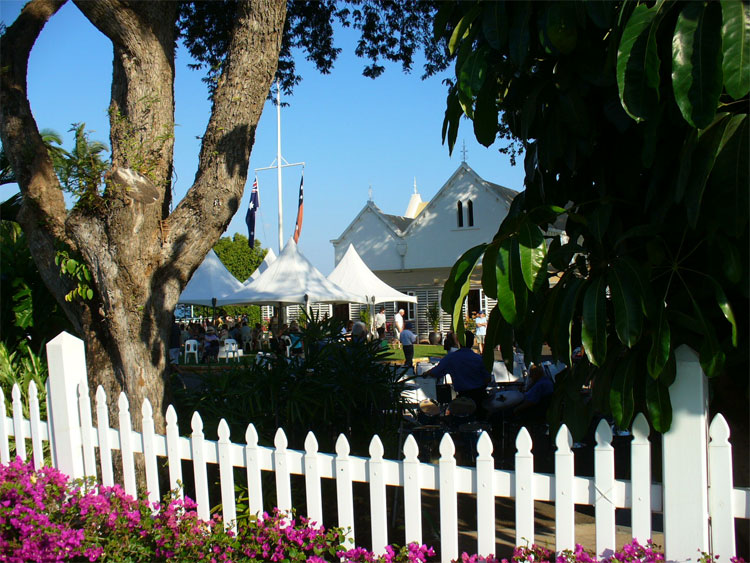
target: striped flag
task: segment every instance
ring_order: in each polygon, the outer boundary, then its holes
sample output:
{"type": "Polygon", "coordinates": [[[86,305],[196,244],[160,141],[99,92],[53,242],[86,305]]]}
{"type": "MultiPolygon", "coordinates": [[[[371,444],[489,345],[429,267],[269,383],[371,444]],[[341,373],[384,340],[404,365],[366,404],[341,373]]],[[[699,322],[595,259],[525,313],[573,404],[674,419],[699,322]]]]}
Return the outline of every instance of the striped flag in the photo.
{"type": "Polygon", "coordinates": [[[304,176],[302,175],[301,179],[299,192],[298,211],[295,228],[294,235],[294,240],[297,244],[300,236],[303,218],[303,201],[304,197],[303,192],[303,188],[304,176]]]}
{"type": "Polygon", "coordinates": [[[259,208],[259,197],[257,177],[256,177],[253,184],[251,196],[245,220],[248,228],[248,243],[251,248],[254,248],[255,236],[255,221],[257,209],[259,208]]]}

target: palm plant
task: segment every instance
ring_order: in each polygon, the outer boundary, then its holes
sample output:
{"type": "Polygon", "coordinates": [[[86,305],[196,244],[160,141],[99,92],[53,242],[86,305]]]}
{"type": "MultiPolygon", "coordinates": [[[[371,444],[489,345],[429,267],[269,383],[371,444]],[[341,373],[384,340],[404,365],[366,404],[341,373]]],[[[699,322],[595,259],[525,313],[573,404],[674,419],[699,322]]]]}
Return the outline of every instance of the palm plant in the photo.
{"type": "Polygon", "coordinates": [[[75,132],[75,141],[73,150],[69,152],[64,151],[57,160],[53,158],[53,164],[64,190],[74,195],[78,203],[87,204],[93,204],[100,192],[105,174],[109,168],[109,162],[102,158],[102,153],[108,152],[108,146],[101,142],[89,140],[88,133],[85,129],[85,123],[77,123],[69,130],[75,132]]]}
{"type": "Polygon", "coordinates": [[[438,332],[440,327],[441,312],[439,303],[435,301],[428,306],[426,314],[427,314],[427,319],[431,329],[435,332],[438,332]]]}

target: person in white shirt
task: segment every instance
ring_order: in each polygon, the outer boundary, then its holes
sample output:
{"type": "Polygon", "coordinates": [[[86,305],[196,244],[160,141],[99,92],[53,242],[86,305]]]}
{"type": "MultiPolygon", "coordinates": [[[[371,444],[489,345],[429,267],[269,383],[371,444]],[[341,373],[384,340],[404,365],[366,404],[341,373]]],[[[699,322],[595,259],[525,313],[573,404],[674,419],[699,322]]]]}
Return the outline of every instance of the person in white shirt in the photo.
{"type": "Polygon", "coordinates": [[[475,320],[476,326],[475,339],[478,346],[479,355],[483,354],[485,339],[487,328],[488,321],[483,310],[480,310],[479,314],[475,320]]]}
{"type": "Polygon", "coordinates": [[[385,327],[386,322],[385,307],[381,306],[378,313],[375,315],[374,326],[376,331],[381,327],[385,327]]]}
{"type": "Polygon", "coordinates": [[[404,310],[400,309],[394,316],[394,331],[396,339],[400,342],[400,335],[404,328],[404,318],[403,320],[404,310]]]}

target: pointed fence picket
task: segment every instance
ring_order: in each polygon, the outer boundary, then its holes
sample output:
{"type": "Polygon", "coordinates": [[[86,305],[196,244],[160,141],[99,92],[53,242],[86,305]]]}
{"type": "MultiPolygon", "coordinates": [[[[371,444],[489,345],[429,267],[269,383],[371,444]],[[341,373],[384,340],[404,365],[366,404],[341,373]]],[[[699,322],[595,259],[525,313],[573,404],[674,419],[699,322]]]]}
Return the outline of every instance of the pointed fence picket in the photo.
{"type": "Polygon", "coordinates": [[[40,411],[40,407],[37,387],[34,381],[30,381],[28,390],[30,419],[30,425],[32,444],[32,448],[34,464],[35,469],[42,467],[44,463],[43,444],[43,429],[41,424],[40,411]]]}
{"type": "Polygon", "coordinates": [[[616,547],[615,517],[614,464],[614,449],[611,444],[613,436],[611,428],[605,419],[598,423],[595,433],[596,445],[594,451],[594,464],[596,499],[594,503],[596,522],[595,528],[596,532],[596,553],[613,555],[607,551],[613,551],[616,547]]]}
{"type": "MultiPolygon", "coordinates": [[[[421,463],[416,439],[409,435],[403,445],[403,461],[384,459],[382,442],[376,435],[370,443],[369,459],[351,456],[348,440],[340,434],[333,454],[319,452],[316,436],[308,432],[303,451],[290,450],[284,430],[277,430],[273,447],[259,446],[256,428],[249,423],[243,445],[231,443],[228,424],[222,419],[218,428],[218,441],[205,440],[201,416],[194,412],[191,421],[192,435],[180,438],[176,411],[170,406],[166,412],[166,436],[155,433],[152,408],[146,400],[140,405],[141,433],[132,431],[130,406],[124,393],[117,398],[119,430],[110,428],[106,394],[100,386],[96,391],[96,427],[92,423],[88,386],[78,377],[71,377],[77,396],[77,427],[71,427],[71,410],[56,424],[40,420],[37,388],[33,384],[28,388],[30,420],[24,420],[20,388],[11,390],[13,412],[7,417],[5,397],[0,390],[0,462],[10,461],[10,436],[19,458],[28,458],[26,439],[30,438],[35,467],[42,464],[44,441],[52,443],[52,449],[68,447],[66,453],[53,452],[53,459],[81,469],[81,474],[97,476],[105,486],[113,484],[112,451],[119,450],[125,489],[131,495],[137,491],[135,458],[142,455],[147,482],[139,484],[149,492],[149,501],[159,499],[158,465],[166,459],[171,489],[182,483],[182,462],[192,462],[198,515],[205,520],[210,517],[208,466],[217,464],[223,516],[228,526],[236,525],[235,468],[245,468],[249,512],[258,514],[265,508],[261,472],[274,471],[277,503],[282,510],[292,508],[291,475],[304,475],[309,518],[323,524],[322,479],[336,480],[337,525],[349,529],[349,537],[355,539],[353,482],[369,483],[372,546],[380,554],[389,541],[387,530],[388,510],[386,491],[388,486],[403,487],[405,540],[423,542],[421,515],[422,490],[439,491],[440,557],[445,562],[458,557],[457,495],[475,494],[477,514],[477,553],[488,554],[495,551],[495,498],[514,498],[516,513],[516,543],[534,542],[534,504],[536,500],[555,503],[556,549],[572,548],[575,542],[574,504],[594,505],[597,555],[608,554],[615,546],[615,511],[619,508],[632,509],[632,536],[642,540],[651,536],[651,513],[664,511],[664,486],[651,482],[651,447],[648,422],[640,413],[632,424],[631,481],[616,480],[612,431],[604,420],[596,427],[595,477],[575,476],[571,434],[563,425],[556,434],[555,472],[551,475],[533,473],[532,438],[524,427],[516,437],[515,471],[495,469],[491,439],[482,432],[476,446],[476,468],[457,467],[453,439],[446,433],[440,443],[438,464],[421,463]],[[60,435],[52,433],[59,426],[60,435]]],[[[710,424],[706,459],[708,512],[705,517],[714,552],[735,556],[734,519],[750,517],[750,489],[733,487],[729,428],[720,414],[710,424]]],[[[686,515],[671,514],[672,522],[686,515]]],[[[81,363],[73,360],[70,364],[78,369],[81,363]]]]}
{"type": "Polygon", "coordinates": [[[633,523],[633,538],[651,538],[651,463],[650,442],[648,441],[649,425],[644,415],[640,412],[635,418],[632,426],[633,440],[631,444],[631,454],[632,512],[631,519],[633,523]]]}
{"type": "Polygon", "coordinates": [[[560,550],[573,549],[575,545],[574,508],[574,458],[572,450],[573,439],[567,426],[563,424],[558,431],[556,439],[557,450],[555,454],[555,515],[556,547],[560,550]]]}
{"type": "Polygon", "coordinates": [[[533,457],[531,452],[532,444],[531,436],[526,428],[522,428],[519,432],[516,439],[515,472],[515,486],[516,545],[523,545],[527,542],[533,545],[534,541],[534,487],[533,457]]]}
{"type": "Polygon", "coordinates": [[[23,405],[21,399],[21,392],[19,387],[16,383],[12,389],[13,424],[16,440],[16,454],[24,461],[26,461],[26,435],[24,431],[23,418],[23,405]]]}

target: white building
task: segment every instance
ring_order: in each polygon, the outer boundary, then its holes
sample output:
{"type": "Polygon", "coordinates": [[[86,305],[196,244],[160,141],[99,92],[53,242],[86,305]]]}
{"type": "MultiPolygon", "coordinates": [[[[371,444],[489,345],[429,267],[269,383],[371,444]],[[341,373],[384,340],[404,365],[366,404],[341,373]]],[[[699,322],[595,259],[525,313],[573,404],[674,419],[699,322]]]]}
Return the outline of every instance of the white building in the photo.
{"type": "MultiPolygon", "coordinates": [[[[469,248],[492,240],[518,192],[482,179],[465,161],[458,168],[430,201],[424,203],[415,187],[404,216],[385,215],[371,199],[338,238],[331,241],[334,247],[336,264],[340,261],[351,242],[369,268],[385,282],[398,290],[418,297],[418,304],[386,303],[387,319],[391,323],[393,313],[400,307],[406,311],[406,319],[413,321],[420,340],[426,339],[430,329],[426,318],[427,306],[440,299],[444,284],[454,263],[469,248]]],[[[467,306],[468,311],[490,310],[496,303],[484,295],[480,287],[481,265],[475,269],[467,306]]],[[[357,316],[359,307],[355,305],[334,309],[337,316],[357,316]]],[[[446,332],[450,325],[450,316],[443,314],[441,331],[446,332]]]]}

